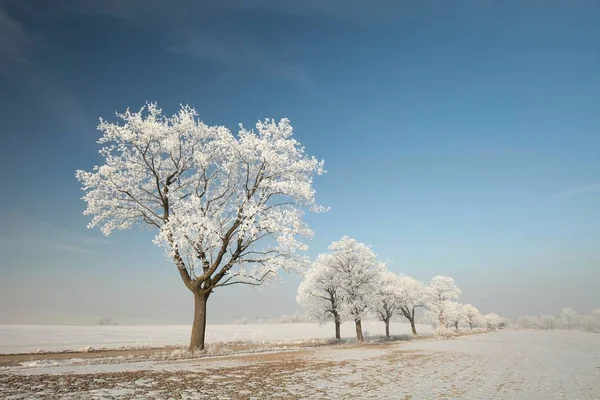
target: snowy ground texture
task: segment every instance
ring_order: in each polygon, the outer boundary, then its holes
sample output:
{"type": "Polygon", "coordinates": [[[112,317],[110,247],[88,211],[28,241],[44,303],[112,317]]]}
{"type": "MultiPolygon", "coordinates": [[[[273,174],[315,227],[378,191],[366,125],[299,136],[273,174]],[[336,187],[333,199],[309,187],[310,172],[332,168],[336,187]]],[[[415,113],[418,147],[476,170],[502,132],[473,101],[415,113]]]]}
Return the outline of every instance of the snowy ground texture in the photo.
{"type": "Polygon", "coordinates": [[[600,335],[575,331],[502,331],[443,340],[430,340],[366,344],[361,346],[345,344],[299,350],[188,359],[177,361],[140,361],[99,364],[57,362],[4,367],[0,372],[0,392],[5,399],[113,399],[262,399],[269,398],[292,399],[345,399],[368,398],[404,399],[600,399],[600,335]]]}

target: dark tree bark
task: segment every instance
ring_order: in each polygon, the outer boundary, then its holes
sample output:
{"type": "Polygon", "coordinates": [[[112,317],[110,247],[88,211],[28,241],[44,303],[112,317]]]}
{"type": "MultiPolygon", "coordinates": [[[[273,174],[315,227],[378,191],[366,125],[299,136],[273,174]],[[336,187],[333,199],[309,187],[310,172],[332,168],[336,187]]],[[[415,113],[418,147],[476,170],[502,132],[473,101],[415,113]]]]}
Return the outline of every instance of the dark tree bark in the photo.
{"type": "Polygon", "coordinates": [[[456,329],[456,331],[459,331],[458,325],[460,324],[457,322],[456,321],[454,325],[456,329]]]}
{"type": "Polygon", "coordinates": [[[417,335],[417,333],[415,325],[414,318],[409,319],[413,335],[417,335]]]}
{"type": "Polygon", "coordinates": [[[357,341],[359,343],[363,343],[364,341],[364,337],[363,337],[361,320],[359,319],[357,320],[355,320],[356,329],[357,341]]]}
{"type": "Polygon", "coordinates": [[[334,322],[335,323],[336,339],[341,339],[340,328],[341,323],[340,322],[337,318],[334,322]]]}
{"type": "Polygon", "coordinates": [[[401,310],[404,316],[410,323],[413,335],[417,335],[418,334],[416,330],[415,323],[415,316],[414,318],[415,312],[415,308],[413,307],[410,311],[407,307],[403,306],[402,305],[401,310]]]}
{"type": "Polygon", "coordinates": [[[390,336],[389,325],[390,321],[391,320],[388,319],[384,320],[385,325],[385,329],[386,337],[389,338],[390,336]]]}
{"type": "Polygon", "coordinates": [[[195,305],[194,310],[194,317],[189,348],[190,351],[199,350],[204,350],[204,346],[206,323],[206,317],[207,301],[211,291],[202,291],[194,293],[194,301],[195,305]]]}
{"type": "Polygon", "coordinates": [[[473,330],[473,326],[472,322],[469,322],[470,329],[473,330]]]}

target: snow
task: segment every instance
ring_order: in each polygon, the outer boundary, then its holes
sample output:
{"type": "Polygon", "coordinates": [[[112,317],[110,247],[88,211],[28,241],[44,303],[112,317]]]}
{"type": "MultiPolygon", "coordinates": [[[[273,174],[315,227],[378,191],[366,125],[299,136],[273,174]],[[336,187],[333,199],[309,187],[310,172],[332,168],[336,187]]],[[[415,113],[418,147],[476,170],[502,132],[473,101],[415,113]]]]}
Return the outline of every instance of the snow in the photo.
{"type": "Polygon", "coordinates": [[[444,340],[427,340],[403,342],[383,342],[365,345],[337,345],[294,351],[158,362],[150,361],[100,365],[74,365],[68,368],[43,365],[36,367],[13,366],[0,372],[0,391],[8,398],[139,398],[156,399],[168,397],[198,399],[221,398],[318,398],[326,399],[357,398],[429,399],[434,398],[485,399],[600,399],[600,335],[575,331],[501,331],[444,340]]]}
{"type": "MultiPolygon", "coordinates": [[[[89,351],[127,347],[160,347],[173,345],[178,346],[188,345],[191,327],[187,325],[171,326],[167,325],[147,326],[59,326],[37,325],[0,325],[0,354],[68,351],[89,351]]],[[[329,339],[335,336],[333,322],[320,326],[315,323],[294,323],[290,324],[207,325],[206,343],[242,341],[255,343],[268,342],[289,342],[316,339],[329,339]]],[[[363,321],[363,328],[365,335],[383,335],[385,325],[379,321],[363,321]]],[[[390,327],[391,335],[410,334],[410,325],[403,323],[393,322],[390,327]]],[[[352,322],[342,324],[341,333],[343,338],[355,338],[355,328],[352,322]]],[[[431,333],[432,329],[427,325],[418,325],[418,332],[431,333]]]]}

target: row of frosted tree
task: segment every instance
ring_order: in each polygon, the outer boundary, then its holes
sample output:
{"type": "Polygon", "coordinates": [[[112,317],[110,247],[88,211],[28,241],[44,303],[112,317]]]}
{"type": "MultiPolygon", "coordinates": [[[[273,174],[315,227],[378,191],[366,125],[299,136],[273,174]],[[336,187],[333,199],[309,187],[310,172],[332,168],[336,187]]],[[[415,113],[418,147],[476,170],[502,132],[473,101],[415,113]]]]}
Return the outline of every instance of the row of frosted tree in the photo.
{"type": "Polygon", "coordinates": [[[362,320],[375,317],[384,322],[386,338],[390,336],[390,322],[394,316],[400,315],[410,323],[413,335],[417,335],[415,316],[417,310],[421,308],[429,321],[438,328],[454,327],[457,331],[460,324],[466,324],[472,329],[476,326],[485,326],[489,329],[495,329],[502,322],[497,314],[482,315],[474,305],[457,303],[461,293],[453,278],[445,276],[434,276],[428,285],[406,275],[398,275],[388,270],[369,246],[346,236],[340,240],[329,245],[329,252],[318,256],[305,276],[298,289],[297,300],[310,316],[320,323],[333,320],[336,339],[341,339],[340,328],[342,322],[351,321],[355,322],[357,342],[363,342],[362,320]]]}
{"type": "Polygon", "coordinates": [[[563,308],[561,312],[558,316],[547,314],[539,316],[534,316],[528,315],[518,318],[515,325],[520,329],[538,329],[543,330],[566,329],[575,329],[593,332],[600,331],[600,306],[588,313],[579,313],[571,308],[563,308]]]}

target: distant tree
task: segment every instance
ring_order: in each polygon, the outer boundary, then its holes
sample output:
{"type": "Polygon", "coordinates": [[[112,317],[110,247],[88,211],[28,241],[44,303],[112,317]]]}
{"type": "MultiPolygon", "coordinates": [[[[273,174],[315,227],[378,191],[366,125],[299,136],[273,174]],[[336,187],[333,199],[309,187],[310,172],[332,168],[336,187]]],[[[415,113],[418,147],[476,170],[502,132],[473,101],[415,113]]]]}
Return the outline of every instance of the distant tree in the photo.
{"type": "Polygon", "coordinates": [[[474,326],[479,325],[480,321],[481,321],[482,317],[478,309],[472,305],[470,304],[466,304],[464,305],[463,306],[463,313],[466,321],[469,325],[470,329],[472,330],[474,326]]]}
{"type": "Polygon", "coordinates": [[[546,314],[548,315],[542,315],[540,318],[542,326],[543,329],[547,329],[550,330],[555,329],[557,325],[557,321],[555,317],[552,315],[546,314]]]}
{"type": "Polygon", "coordinates": [[[455,302],[449,302],[446,312],[446,319],[449,324],[455,327],[456,331],[460,330],[459,329],[459,325],[465,318],[464,312],[462,304],[455,302]]]}
{"type": "Polygon", "coordinates": [[[445,276],[434,276],[431,281],[427,291],[427,299],[426,306],[431,314],[435,315],[439,322],[439,327],[445,327],[447,323],[446,315],[450,306],[450,302],[459,298],[461,291],[455,283],[453,278],[445,276]]]}
{"type": "Polygon", "coordinates": [[[255,132],[241,127],[237,136],[222,126],[210,127],[199,121],[193,108],[184,105],[173,117],[165,117],[156,104],[149,104],[138,112],[118,114],[123,123],[119,125],[101,120],[99,129],[104,134],[99,140],[104,164],[93,168],[92,172],[77,171],[76,176],[83,186],[87,208],[83,214],[93,216],[88,228],[100,226],[104,234],[138,225],[150,227],[157,233],[154,243],[164,248],[169,259],[173,261],[184,284],[193,294],[195,308],[190,343],[191,350],[204,348],[207,300],[216,288],[237,284],[259,286],[275,278],[280,270],[301,271],[306,267],[305,259],[299,255],[308,247],[298,239],[312,236],[312,232],[302,220],[306,210],[321,210],[314,201],[313,176],[323,173],[323,162],[307,156],[298,142],[292,138],[292,128],[288,120],[257,122],[255,132]]]}
{"type": "Polygon", "coordinates": [[[536,329],[538,328],[537,317],[527,316],[528,315],[520,317],[517,321],[517,324],[520,330],[521,329],[536,329]]]}
{"type": "Polygon", "coordinates": [[[312,265],[300,285],[297,292],[297,302],[307,313],[321,324],[328,320],[333,321],[335,326],[335,338],[341,339],[340,327],[342,320],[342,307],[341,300],[342,290],[337,280],[336,271],[331,265],[332,260],[329,255],[320,255],[312,265]]]}
{"type": "Polygon", "coordinates": [[[576,312],[572,309],[570,308],[563,308],[561,313],[561,317],[562,321],[566,324],[569,330],[573,329],[572,328],[572,324],[576,316],[576,312]]]}
{"type": "Polygon", "coordinates": [[[321,260],[334,270],[335,278],[341,293],[342,316],[355,322],[357,342],[365,342],[362,330],[362,320],[373,311],[378,277],[385,265],[378,261],[375,254],[370,247],[345,235],[341,240],[333,243],[329,247],[330,252],[320,256],[321,260]]]}
{"type": "Polygon", "coordinates": [[[483,316],[483,318],[487,326],[488,331],[489,330],[496,330],[498,327],[502,322],[502,320],[500,316],[494,313],[490,313],[483,316]]]}
{"type": "Polygon", "coordinates": [[[374,310],[378,317],[385,325],[385,331],[386,337],[390,338],[389,325],[390,321],[400,306],[401,289],[399,276],[390,271],[384,270],[378,274],[376,285],[376,289],[374,301],[374,310]]]}
{"type": "Polygon", "coordinates": [[[413,335],[417,335],[415,323],[415,312],[417,308],[425,307],[427,298],[427,289],[423,283],[403,274],[399,279],[400,294],[399,301],[399,306],[400,310],[404,316],[410,323],[413,335]]]}

